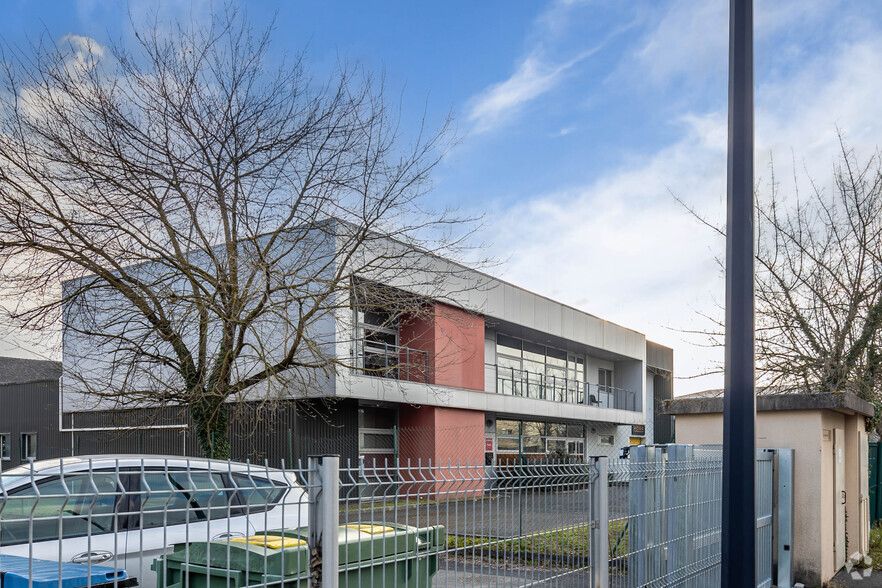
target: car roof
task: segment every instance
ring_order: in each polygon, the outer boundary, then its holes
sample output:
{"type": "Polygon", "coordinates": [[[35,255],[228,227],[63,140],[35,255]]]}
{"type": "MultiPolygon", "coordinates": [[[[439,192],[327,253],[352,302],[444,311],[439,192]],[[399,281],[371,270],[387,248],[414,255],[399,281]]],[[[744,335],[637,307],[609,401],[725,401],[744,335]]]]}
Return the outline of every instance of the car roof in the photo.
{"type": "Polygon", "coordinates": [[[196,457],[149,455],[112,454],[108,455],[95,455],[64,457],[37,461],[21,465],[2,472],[2,476],[16,476],[45,475],[58,474],[63,468],[65,472],[87,471],[91,468],[124,467],[153,467],[186,468],[219,472],[230,471],[260,473],[258,472],[282,473],[281,470],[261,465],[196,457]]]}

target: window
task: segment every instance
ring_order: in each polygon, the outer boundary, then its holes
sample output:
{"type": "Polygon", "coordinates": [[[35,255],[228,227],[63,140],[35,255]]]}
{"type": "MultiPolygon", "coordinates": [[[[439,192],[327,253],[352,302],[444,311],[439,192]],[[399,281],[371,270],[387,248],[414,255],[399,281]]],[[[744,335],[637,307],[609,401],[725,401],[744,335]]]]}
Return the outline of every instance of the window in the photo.
{"type": "Polygon", "coordinates": [[[615,442],[615,435],[600,435],[599,440],[599,444],[602,446],[614,446],[615,442]]]}
{"type": "Polygon", "coordinates": [[[0,436],[0,459],[5,460],[10,460],[10,433],[2,433],[0,436]]]}
{"type": "Polygon", "coordinates": [[[114,474],[83,473],[66,475],[63,480],[57,476],[38,483],[36,494],[30,484],[10,492],[4,508],[0,514],[2,525],[0,544],[9,545],[29,542],[29,527],[33,525],[33,541],[45,541],[59,538],[59,520],[61,524],[61,538],[68,538],[114,532],[116,504],[121,494],[114,474]]]}
{"type": "MultiPolygon", "coordinates": [[[[225,476],[219,473],[190,471],[144,472],[141,483],[142,501],[142,528],[151,528],[226,517],[230,516],[230,507],[235,504],[234,497],[236,493],[229,485],[225,476]]],[[[253,483],[249,483],[249,487],[253,487],[253,483]]]]}
{"type": "Polygon", "coordinates": [[[394,451],[394,431],[386,429],[377,429],[363,428],[359,430],[359,454],[392,454],[394,451]]]}
{"type": "Polygon", "coordinates": [[[398,316],[393,312],[383,307],[379,297],[372,296],[370,291],[358,293],[360,299],[354,308],[356,327],[356,340],[358,344],[359,365],[364,368],[367,374],[383,377],[397,378],[397,369],[400,362],[398,340],[399,333],[398,316]]]}
{"type": "Polygon", "coordinates": [[[233,473],[232,476],[235,486],[238,488],[237,492],[241,504],[247,505],[250,513],[257,511],[264,510],[281,499],[285,492],[284,488],[276,486],[272,481],[245,473],[233,473]]]}
{"type": "Polygon", "coordinates": [[[553,347],[535,343],[498,333],[496,338],[497,392],[502,394],[523,396],[560,402],[582,403],[584,396],[584,358],[553,347]]]}
{"type": "Polygon", "coordinates": [[[543,456],[562,457],[566,455],[579,456],[584,455],[584,425],[569,424],[534,421],[525,421],[505,420],[499,419],[496,423],[496,447],[497,453],[521,453],[526,456],[543,456]]]}
{"type": "Polygon", "coordinates": [[[600,368],[598,371],[598,384],[601,390],[608,391],[613,385],[613,371],[608,369],[600,368]]]}
{"type": "Polygon", "coordinates": [[[20,457],[21,461],[25,461],[37,458],[37,433],[21,433],[20,450],[20,457]]]}
{"type": "Polygon", "coordinates": [[[613,371],[608,369],[600,368],[598,371],[598,392],[597,405],[607,408],[615,408],[615,400],[613,386],[613,371]]]}

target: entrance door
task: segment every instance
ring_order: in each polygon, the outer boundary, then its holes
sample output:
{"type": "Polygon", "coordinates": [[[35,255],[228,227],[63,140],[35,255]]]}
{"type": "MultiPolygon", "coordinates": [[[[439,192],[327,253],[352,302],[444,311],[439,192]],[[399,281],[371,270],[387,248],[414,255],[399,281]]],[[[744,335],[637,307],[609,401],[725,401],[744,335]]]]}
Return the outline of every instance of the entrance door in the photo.
{"type": "Polygon", "coordinates": [[[845,524],[845,504],[846,500],[845,485],[845,437],[843,429],[834,429],[834,441],[833,445],[834,457],[833,461],[834,477],[834,564],[834,568],[837,570],[844,566],[847,558],[845,540],[846,535],[845,524]]]}

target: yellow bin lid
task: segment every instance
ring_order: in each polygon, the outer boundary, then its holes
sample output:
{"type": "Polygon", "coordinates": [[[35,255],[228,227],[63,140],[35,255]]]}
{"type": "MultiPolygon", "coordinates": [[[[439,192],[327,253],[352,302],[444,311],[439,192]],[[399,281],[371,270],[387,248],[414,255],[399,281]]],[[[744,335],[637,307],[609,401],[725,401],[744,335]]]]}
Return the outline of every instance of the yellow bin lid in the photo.
{"type": "Polygon", "coordinates": [[[288,537],[269,535],[252,535],[254,536],[231,538],[230,542],[251,544],[252,545],[262,546],[273,549],[279,549],[295,547],[305,545],[308,543],[301,539],[288,537]]]}

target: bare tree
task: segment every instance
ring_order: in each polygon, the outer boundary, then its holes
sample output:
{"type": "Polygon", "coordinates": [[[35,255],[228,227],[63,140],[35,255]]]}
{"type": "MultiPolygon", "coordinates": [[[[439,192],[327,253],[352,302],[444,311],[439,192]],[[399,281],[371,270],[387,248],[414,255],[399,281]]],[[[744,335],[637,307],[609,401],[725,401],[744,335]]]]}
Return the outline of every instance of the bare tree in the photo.
{"type": "Polygon", "coordinates": [[[339,370],[363,366],[339,351],[334,328],[352,316],[353,288],[394,315],[419,313],[444,276],[418,265],[415,255],[456,257],[472,225],[449,212],[424,208],[430,173],[449,144],[448,124],[405,141],[381,83],[360,68],[341,66],[321,85],[308,76],[303,56],[274,65],[270,29],[256,32],[238,15],[227,10],[205,26],[134,27],[138,44],[102,46],[70,35],[58,45],[42,43],[27,50],[4,49],[5,88],[0,99],[0,254],[7,323],[36,332],[64,322],[66,385],[98,400],[96,406],[183,406],[189,409],[202,450],[210,457],[228,457],[228,407],[234,401],[306,394],[318,389],[339,370]],[[389,283],[408,282],[419,295],[369,286],[371,275],[389,283]]]}
{"type": "MultiPolygon", "coordinates": [[[[792,194],[782,194],[773,173],[768,194],[757,192],[756,339],[758,383],[774,390],[825,391],[833,392],[850,391],[879,406],[882,389],[882,210],[882,159],[878,153],[862,162],[840,135],[840,152],[833,169],[832,191],[810,178],[808,194],[800,193],[798,180],[794,177],[792,194]]],[[[721,323],[717,320],[717,328],[708,332],[715,344],[721,344],[721,323]]],[[[691,213],[708,226],[712,226],[687,205],[691,213]]],[[[722,235],[721,228],[712,227],[722,235]]]]}

